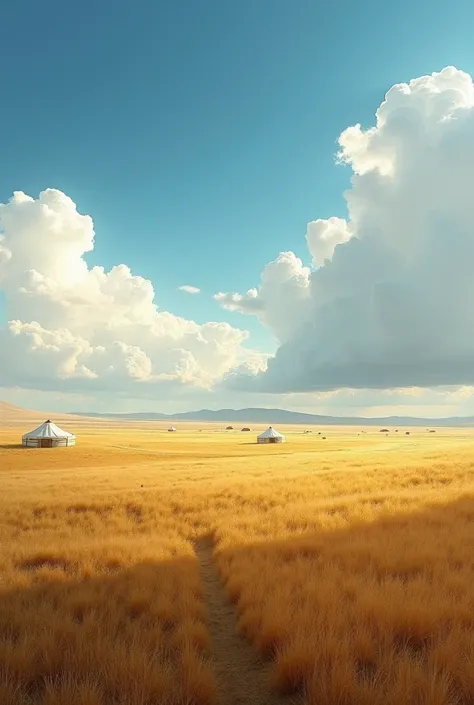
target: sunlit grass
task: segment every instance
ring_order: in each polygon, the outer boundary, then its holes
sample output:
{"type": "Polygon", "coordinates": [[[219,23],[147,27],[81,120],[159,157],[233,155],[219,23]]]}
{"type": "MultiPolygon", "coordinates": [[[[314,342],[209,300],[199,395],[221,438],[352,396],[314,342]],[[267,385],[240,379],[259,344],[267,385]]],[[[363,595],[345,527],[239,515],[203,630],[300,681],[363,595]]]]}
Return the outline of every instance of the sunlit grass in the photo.
{"type": "MultiPolygon", "coordinates": [[[[425,705],[469,703],[474,689],[474,604],[472,547],[474,543],[474,435],[448,432],[431,435],[416,429],[409,437],[379,436],[376,431],[358,436],[356,430],[324,429],[325,440],[315,434],[289,433],[286,446],[253,446],[249,435],[189,432],[174,434],[127,428],[83,433],[74,449],[44,450],[0,449],[0,703],[7,705],[68,703],[86,705],[167,703],[205,705],[214,702],[217,686],[213,675],[206,611],[193,544],[198,537],[210,534],[214,536],[216,565],[239,614],[239,630],[267,658],[275,659],[274,687],[286,693],[302,692],[312,705],[419,703],[425,705]]],[[[17,439],[12,431],[0,436],[0,443],[12,443],[17,439]]]]}

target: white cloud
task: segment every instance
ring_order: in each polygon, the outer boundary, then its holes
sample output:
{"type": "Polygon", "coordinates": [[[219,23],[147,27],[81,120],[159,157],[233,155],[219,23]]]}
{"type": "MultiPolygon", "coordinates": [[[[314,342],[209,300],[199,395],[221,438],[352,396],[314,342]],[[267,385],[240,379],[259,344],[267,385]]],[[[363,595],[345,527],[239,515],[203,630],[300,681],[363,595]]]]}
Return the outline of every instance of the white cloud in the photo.
{"type": "Polygon", "coordinates": [[[276,260],[266,265],[261,275],[261,282],[258,289],[250,289],[245,295],[222,293],[215,294],[214,298],[227,310],[238,311],[245,314],[256,314],[263,324],[270,328],[279,341],[283,342],[291,338],[299,324],[299,319],[305,310],[305,316],[309,313],[306,308],[310,303],[310,278],[311,272],[293,252],[282,252],[276,260]]]}
{"type": "Polygon", "coordinates": [[[308,223],[306,237],[308,248],[312,256],[313,264],[316,267],[323,266],[326,260],[330,260],[334,253],[336,246],[346,242],[351,238],[351,233],[348,224],[344,218],[332,217],[326,220],[320,219],[308,223]]]}
{"type": "Polygon", "coordinates": [[[258,354],[242,347],[249,334],[224,323],[198,324],[159,310],[154,300],[154,290],[150,281],[132,274],[127,265],[118,265],[107,272],[101,267],[88,267],[82,255],[94,249],[94,227],[90,217],[79,214],[73,201],[60,191],[47,189],[36,200],[18,191],[8,203],[0,205],[0,289],[5,292],[8,320],[7,326],[0,330],[0,384],[62,391],[101,390],[132,391],[139,388],[138,396],[154,396],[157,384],[209,389],[232,368],[248,361],[253,365],[258,354]]]}
{"type": "MultiPolygon", "coordinates": [[[[91,217],[79,214],[73,201],[58,190],[45,190],[36,200],[20,192],[0,208],[0,287],[6,298],[8,323],[0,332],[0,385],[42,390],[55,394],[95,395],[99,391],[109,397],[155,400],[157,385],[170,391],[169,400],[184,399],[184,390],[196,399],[213,399],[215,404],[239,399],[239,389],[249,392],[244,401],[272,405],[271,395],[280,392],[280,405],[314,404],[342,409],[400,408],[415,404],[467,409],[472,402],[474,379],[474,280],[472,273],[474,254],[474,88],[471,76],[451,68],[392,87],[376,112],[374,126],[365,131],[358,125],[348,128],[339,137],[338,161],[353,169],[351,187],[345,194],[349,218],[315,219],[307,227],[308,266],[292,252],[283,252],[264,268],[258,285],[244,293],[216,293],[215,298],[225,309],[256,316],[273,334],[280,345],[274,358],[244,348],[249,334],[226,323],[198,324],[158,309],[152,282],[133,274],[124,263],[109,270],[88,266],[83,256],[94,249],[94,229],[91,217]],[[389,390],[381,392],[352,392],[348,389],[389,390]],[[432,395],[425,387],[438,388],[432,395]]],[[[200,293],[196,286],[182,285],[186,293],[200,293]]]]}
{"type": "Polygon", "coordinates": [[[183,285],[179,287],[178,288],[178,289],[184,292],[191,294],[197,294],[201,292],[200,288],[194,286],[188,285],[183,285]]]}
{"type": "Polygon", "coordinates": [[[474,85],[469,75],[450,66],[442,71],[392,87],[376,113],[375,125],[365,131],[357,124],[340,134],[338,160],[353,169],[351,189],[345,194],[349,217],[315,221],[308,226],[307,241],[314,267],[311,271],[291,252],[283,253],[264,269],[260,285],[243,295],[220,293],[215,297],[226,308],[256,315],[272,330],[281,343],[274,358],[269,359],[267,371],[254,376],[231,372],[228,385],[277,392],[354,388],[433,387],[439,385],[472,385],[474,381],[474,200],[471,193],[474,180],[474,85]]]}

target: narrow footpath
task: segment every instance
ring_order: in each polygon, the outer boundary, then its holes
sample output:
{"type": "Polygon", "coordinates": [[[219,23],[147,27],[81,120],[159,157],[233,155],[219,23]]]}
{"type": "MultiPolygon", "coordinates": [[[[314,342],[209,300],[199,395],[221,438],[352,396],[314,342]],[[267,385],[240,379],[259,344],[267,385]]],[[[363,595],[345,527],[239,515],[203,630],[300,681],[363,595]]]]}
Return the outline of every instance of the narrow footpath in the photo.
{"type": "Polygon", "coordinates": [[[209,617],[209,629],[212,642],[212,657],[219,688],[219,705],[289,705],[298,701],[280,695],[272,691],[270,683],[271,673],[271,665],[264,662],[252,645],[237,633],[238,617],[233,605],[228,600],[213,559],[213,544],[211,538],[204,538],[195,543],[195,551],[199,564],[206,605],[209,617]]]}

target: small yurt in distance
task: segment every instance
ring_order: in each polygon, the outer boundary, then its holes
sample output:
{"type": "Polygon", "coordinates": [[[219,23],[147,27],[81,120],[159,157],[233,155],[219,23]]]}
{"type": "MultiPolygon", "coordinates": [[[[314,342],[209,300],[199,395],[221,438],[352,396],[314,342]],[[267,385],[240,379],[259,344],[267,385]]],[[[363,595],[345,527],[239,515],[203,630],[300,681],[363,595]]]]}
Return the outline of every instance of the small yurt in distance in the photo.
{"type": "Polygon", "coordinates": [[[176,430],[177,429],[173,426],[171,426],[168,428],[168,432],[175,432],[176,430]]]}
{"type": "Polygon", "coordinates": [[[22,445],[26,447],[43,447],[50,448],[64,446],[71,446],[75,445],[76,439],[75,435],[63,430],[56,425],[51,420],[47,420],[37,428],[30,432],[22,435],[22,445]]]}
{"type": "Polygon", "coordinates": [[[285,442],[285,437],[277,431],[270,426],[269,428],[257,437],[257,443],[281,443],[285,442]]]}

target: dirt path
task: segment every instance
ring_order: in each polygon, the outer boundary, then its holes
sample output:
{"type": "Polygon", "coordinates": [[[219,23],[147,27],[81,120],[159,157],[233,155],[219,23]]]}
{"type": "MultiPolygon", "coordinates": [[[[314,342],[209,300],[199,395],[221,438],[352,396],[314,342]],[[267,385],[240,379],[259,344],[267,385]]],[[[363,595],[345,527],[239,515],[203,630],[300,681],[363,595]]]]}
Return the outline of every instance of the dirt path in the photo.
{"type": "Polygon", "coordinates": [[[223,705],[289,705],[295,701],[272,692],[270,685],[271,665],[264,663],[250,643],[237,634],[237,615],[232,605],[228,600],[213,560],[213,546],[211,538],[203,538],[195,544],[195,551],[199,563],[206,604],[209,615],[209,626],[213,650],[213,659],[220,690],[218,704],[223,705]]]}

